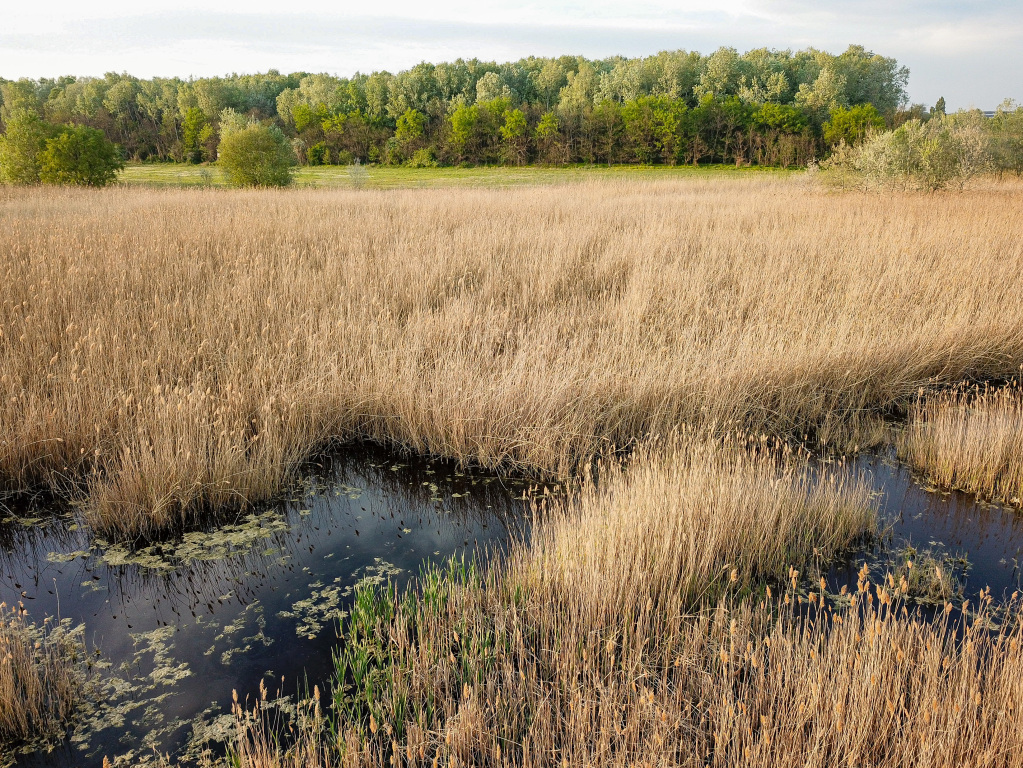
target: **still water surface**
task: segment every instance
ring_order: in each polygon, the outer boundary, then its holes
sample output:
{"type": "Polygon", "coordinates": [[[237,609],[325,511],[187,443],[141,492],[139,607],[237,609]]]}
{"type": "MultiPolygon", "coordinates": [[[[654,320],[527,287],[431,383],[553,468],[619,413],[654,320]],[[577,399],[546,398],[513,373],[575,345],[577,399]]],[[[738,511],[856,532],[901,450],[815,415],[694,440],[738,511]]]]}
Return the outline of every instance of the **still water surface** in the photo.
{"type": "Polygon", "coordinates": [[[66,520],[45,518],[39,512],[10,515],[0,526],[0,601],[23,602],[36,622],[50,614],[86,625],[88,645],[102,652],[110,699],[68,747],[22,759],[23,766],[82,766],[102,763],[102,756],[124,755],[124,764],[139,764],[157,749],[180,749],[229,710],[234,689],[243,697],[257,695],[261,679],[272,693],[292,694],[329,681],[337,626],[357,582],[393,580],[400,588],[427,563],[462,553],[468,557],[503,545],[526,517],[525,483],[465,473],[450,464],[402,459],[389,454],[361,449],[337,456],[318,476],[309,479],[290,501],[240,518],[232,525],[132,553],[116,547],[92,548],[86,535],[66,520]]]}
{"type": "MultiPolygon", "coordinates": [[[[234,524],[137,552],[95,547],[71,522],[34,513],[8,514],[0,526],[0,601],[23,602],[37,621],[50,614],[86,625],[88,645],[102,652],[106,699],[68,744],[49,753],[21,757],[18,765],[51,768],[100,764],[103,756],[121,756],[124,765],[143,765],[157,750],[186,751],[227,725],[232,692],[254,698],[262,681],[272,693],[292,694],[329,681],[338,625],[357,582],[393,580],[400,588],[425,565],[459,553],[468,557],[502,547],[525,520],[529,504],[526,483],[467,473],[450,464],[406,459],[362,448],[339,454],[287,502],[241,517],[234,524]]],[[[907,544],[952,563],[968,597],[989,586],[996,599],[1020,587],[1023,552],[1023,515],[956,493],[942,493],[921,483],[909,470],[884,457],[870,455],[837,471],[864,472],[879,494],[885,537],[830,569],[831,585],[855,584],[857,569],[866,561],[880,573],[907,544]]]]}

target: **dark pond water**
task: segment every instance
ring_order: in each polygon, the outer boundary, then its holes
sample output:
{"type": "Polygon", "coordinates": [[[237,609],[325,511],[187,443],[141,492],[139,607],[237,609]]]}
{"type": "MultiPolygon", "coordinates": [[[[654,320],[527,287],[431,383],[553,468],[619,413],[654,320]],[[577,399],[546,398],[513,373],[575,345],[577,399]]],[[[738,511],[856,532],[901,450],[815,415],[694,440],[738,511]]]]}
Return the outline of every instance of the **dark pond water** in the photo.
{"type": "MultiPolygon", "coordinates": [[[[101,765],[103,756],[120,756],[119,765],[145,765],[154,749],[188,751],[228,726],[232,691],[254,698],[262,681],[272,693],[293,694],[329,680],[336,628],[357,582],[394,580],[401,586],[427,562],[500,548],[523,521],[528,504],[525,483],[460,472],[454,465],[401,458],[360,448],[337,456],[285,503],[248,515],[213,532],[189,534],[181,541],[132,553],[114,547],[91,549],[87,537],[66,520],[0,512],[0,564],[0,601],[23,602],[37,621],[52,614],[86,626],[88,644],[102,652],[105,699],[68,744],[49,753],[19,757],[19,766],[50,767],[101,765]]],[[[919,561],[926,554],[953,572],[964,596],[989,586],[996,598],[1021,586],[1023,514],[981,503],[963,494],[938,492],[887,457],[864,457],[837,471],[864,472],[879,494],[885,536],[828,571],[833,588],[856,583],[856,571],[866,561],[878,576],[911,545],[919,561]]]]}
{"type": "Polygon", "coordinates": [[[51,614],[86,625],[88,645],[102,652],[108,702],[90,716],[68,747],[19,759],[23,766],[77,766],[101,764],[103,756],[121,755],[124,765],[140,765],[152,757],[152,749],[191,749],[203,734],[225,727],[234,689],[243,698],[257,696],[261,679],[271,693],[293,694],[329,680],[338,624],[357,582],[394,580],[400,587],[427,562],[502,546],[526,515],[525,484],[462,472],[452,465],[408,460],[361,450],[338,456],[283,504],[251,514],[213,532],[188,534],[182,541],[130,553],[116,547],[91,550],[87,536],[66,521],[0,512],[0,583],[0,601],[23,602],[36,622],[51,614]]]}
{"type": "Polygon", "coordinates": [[[958,492],[942,491],[887,455],[866,455],[848,465],[848,471],[863,473],[879,497],[882,535],[873,545],[832,567],[828,578],[834,588],[856,584],[858,569],[865,563],[871,566],[873,581],[877,582],[887,568],[907,561],[937,563],[954,578],[961,597],[975,598],[982,589],[989,588],[996,601],[1002,601],[1018,589],[1023,589],[1023,515],[1017,510],[979,501],[974,496],[958,492]]]}

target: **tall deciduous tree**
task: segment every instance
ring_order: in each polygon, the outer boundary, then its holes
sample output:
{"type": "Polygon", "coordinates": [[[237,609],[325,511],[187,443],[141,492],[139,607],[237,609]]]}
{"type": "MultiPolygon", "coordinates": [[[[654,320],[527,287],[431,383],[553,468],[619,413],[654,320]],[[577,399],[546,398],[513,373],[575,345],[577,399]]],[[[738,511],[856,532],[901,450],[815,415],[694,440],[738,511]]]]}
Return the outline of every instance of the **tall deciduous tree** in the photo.
{"type": "Polygon", "coordinates": [[[842,141],[851,146],[861,141],[873,132],[882,130],[885,126],[884,118],[872,104],[864,104],[848,108],[840,107],[832,111],[829,121],[824,124],[823,129],[825,141],[831,146],[837,145],[842,141]]]}
{"type": "Polygon", "coordinates": [[[500,128],[500,132],[504,147],[506,159],[518,165],[524,164],[528,158],[528,125],[525,114],[519,109],[508,109],[503,113],[504,123],[500,128]]]}
{"type": "Polygon", "coordinates": [[[6,121],[7,129],[5,134],[0,137],[0,183],[20,185],[36,184],[40,182],[40,155],[45,147],[46,139],[52,135],[53,128],[44,122],[35,111],[24,109],[17,109],[6,121]]]}
{"type": "Polygon", "coordinates": [[[117,146],[107,140],[102,131],[86,126],[66,126],[54,137],[46,140],[46,144],[40,156],[40,177],[45,183],[99,187],[105,186],[115,181],[117,172],[122,169],[124,164],[117,146]]]}

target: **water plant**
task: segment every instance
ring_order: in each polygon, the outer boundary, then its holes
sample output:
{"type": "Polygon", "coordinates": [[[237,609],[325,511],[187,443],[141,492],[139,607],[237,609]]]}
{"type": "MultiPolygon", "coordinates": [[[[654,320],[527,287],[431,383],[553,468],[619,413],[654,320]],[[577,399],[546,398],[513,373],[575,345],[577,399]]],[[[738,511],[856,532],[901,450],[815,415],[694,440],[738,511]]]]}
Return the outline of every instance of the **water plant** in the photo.
{"type": "Polygon", "coordinates": [[[1019,507],[1023,506],[1023,392],[1020,378],[1014,378],[1002,387],[965,383],[947,390],[931,394],[923,392],[913,405],[908,426],[901,434],[897,444],[900,457],[944,487],[963,490],[1019,507]]]}
{"type": "Polygon", "coordinates": [[[56,621],[47,617],[40,626],[30,620],[23,604],[12,607],[0,603],[0,765],[4,765],[16,747],[28,743],[33,749],[59,741],[66,735],[70,722],[87,691],[86,684],[88,678],[83,626],[73,627],[67,622],[56,621]]]}
{"type": "MultiPolygon", "coordinates": [[[[637,454],[632,492],[606,472],[600,486],[548,507],[533,534],[487,565],[456,560],[427,570],[408,593],[377,585],[359,591],[335,658],[336,676],[332,710],[306,718],[288,738],[259,708],[235,711],[239,730],[232,757],[247,768],[290,766],[667,765],[731,768],[806,764],[808,754],[819,765],[1012,766],[1021,747],[1023,714],[1017,694],[1023,678],[1023,612],[1018,593],[996,612],[986,591],[954,613],[952,603],[940,604],[932,619],[908,610],[913,585],[889,572],[876,584],[865,567],[839,609],[823,583],[807,591],[797,566],[754,557],[763,531],[724,542],[699,524],[750,502],[749,520],[773,518],[756,488],[770,475],[788,513],[808,520],[827,509],[856,521],[858,504],[785,464],[792,459],[740,442],[690,439],[637,454]],[[665,528],[658,542],[643,525],[635,533],[621,522],[660,521],[679,513],[696,523],[665,528]],[[689,589],[688,573],[706,574],[715,591],[689,589]],[[694,454],[688,466],[674,470],[682,454],[694,454]]],[[[790,546],[766,550],[812,558],[799,542],[798,526],[779,526],[777,536],[790,546]]]]}

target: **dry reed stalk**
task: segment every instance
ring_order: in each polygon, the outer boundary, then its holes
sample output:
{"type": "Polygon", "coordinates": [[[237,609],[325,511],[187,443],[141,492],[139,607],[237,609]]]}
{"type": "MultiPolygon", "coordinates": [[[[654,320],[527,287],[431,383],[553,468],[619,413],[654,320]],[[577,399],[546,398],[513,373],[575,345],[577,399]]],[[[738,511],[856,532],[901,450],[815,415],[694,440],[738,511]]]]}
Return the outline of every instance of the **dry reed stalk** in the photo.
{"type": "Polygon", "coordinates": [[[627,479],[615,475],[550,511],[529,543],[518,542],[484,574],[456,566],[426,575],[411,596],[362,592],[355,602],[338,659],[343,685],[335,696],[337,729],[304,727],[292,751],[277,741],[267,721],[243,715],[238,764],[246,768],[334,766],[465,766],[664,765],[702,767],[846,766],[957,768],[961,765],[1014,768],[1023,749],[1023,627],[1018,596],[1013,597],[993,632],[986,593],[962,625],[943,610],[935,621],[908,614],[902,603],[908,588],[891,579],[874,586],[865,567],[845,609],[834,609],[817,590],[804,597],[795,571],[779,598],[743,596],[745,579],[727,574],[724,584],[738,587],[693,611],[700,594],[687,587],[731,560],[762,575],[775,572],[783,549],[805,556],[798,525],[767,525],[777,514],[807,524],[819,513],[841,519],[850,534],[871,506],[863,496],[839,492],[830,483],[812,487],[806,475],[775,454],[744,454],[734,442],[685,440],[661,449],[641,452],[627,479]],[[717,518],[754,523],[752,530],[733,528],[734,544],[712,529],[717,518]],[[757,562],[760,542],[773,554],[757,562]],[[742,511],[748,493],[753,513],[742,511]],[[672,515],[689,518],[673,526],[672,515]]]}
{"type": "Polygon", "coordinates": [[[627,467],[617,463],[603,468],[598,483],[588,482],[572,505],[559,509],[535,532],[528,561],[512,561],[537,573],[516,575],[517,579],[545,584],[552,600],[600,601],[591,607],[611,623],[640,609],[647,600],[694,605],[725,584],[747,588],[784,573],[787,566],[841,551],[859,537],[875,532],[877,508],[868,486],[859,478],[831,472],[813,478],[807,469],[806,458],[767,446],[767,441],[730,435],[719,438],[681,434],[667,440],[645,443],[627,467]]]}
{"type": "Polygon", "coordinates": [[[1023,245],[1011,223],[1021,202],[1020,186],[1007,185],[950,196],[827,196],[785,179],[745,178],[592,184],[528,189],[367,192],[309,191],[270,192],[17,190],[0,197],[0,401],[0,483],[10,492],[42,487],[64,495],[88,494],[88,522],[110,536],[151,536],[194,520],[198,513],[272,496],[301,462],[332,439],[368,439],[490,466],[566,475],[598,453],[686,424],[795,436],[906,401],[921,385],[1009,375],[1023,362],[1023,295],[1015,288],[1023,265],[1023,245]]]}
{"type": "Polygon", "coordinates": [[[922,398],[912,409],[909,424],[898,440],[899,455],[940,485],[1023,506],[1023,396],[1017,379],[1006,386],[997,388],[962,386],[948,392],[922,398]]]}
{"type": "Polygon", "coordinates": [[[38,741],[62,738],[70,718],[81,700],[85,678],[82,668],[85,651],[80,629],[72,630],[65,624],[54,624],[48,617],[42,627],[31,624],[22,605],[12,609],[0,603],[0,763],[9,748],[16,743],[31,739],[38,741]]]}

